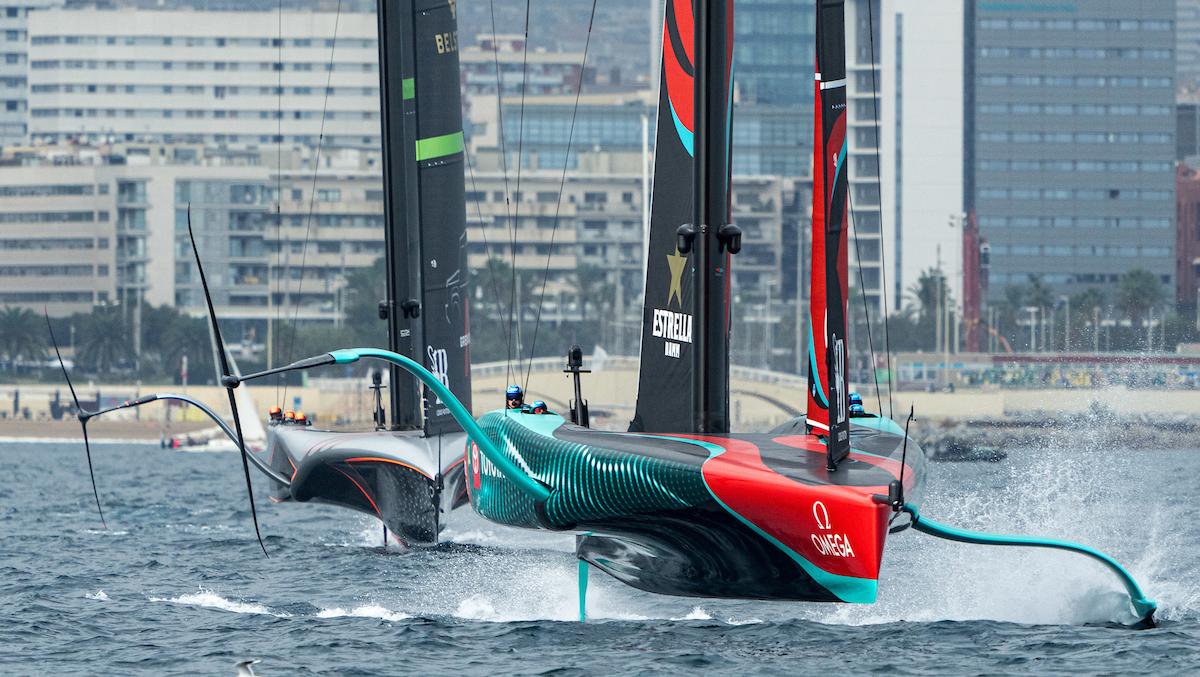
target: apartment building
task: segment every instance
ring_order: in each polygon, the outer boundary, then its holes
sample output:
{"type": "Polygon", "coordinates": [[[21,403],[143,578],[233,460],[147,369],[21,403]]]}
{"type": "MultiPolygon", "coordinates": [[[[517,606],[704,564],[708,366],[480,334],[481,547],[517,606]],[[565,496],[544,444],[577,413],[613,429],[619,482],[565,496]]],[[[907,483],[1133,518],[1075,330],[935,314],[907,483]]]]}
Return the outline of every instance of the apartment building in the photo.
{"type": "Polygon", "coordinates": [[[95,304],[107,304],[117,300],[117,209],[116,188],[121,168],[98,163],[91,165],[34,167],[0,167],[0,223],[4,226],[0,239],[0,306],[22,306],[40,311],[44,308],[56,317],[90,309],[95,304]]]}
{"type": "Polygon", "coordinates": [[[22,144],[26,141],[28,105],[28,86],[27,82],[28,54],[27,20],[31,12],[57,4],[43,0],[31,0],[20,4],[0,6],[0,77],[0,147],[22,144]]]}
{"type": "Polygon", "coordinates": [[[146,11],[129,8],[92,9],[55,8],[28,14],[29,137],[34,144],[135,142],[142,143],[188,143],[235,147],[276,145],[313,146],[321,139],[324,147],[378,148],[380,141],[377,23],[374,14],[327,12],[314,11],[240,12],[146,11]]]}
{"type": "Polygon", "coordinates": [[[976,210],[982,235],[991,243],[990,287],[992,298],[1002,298],[1007,284],[1027,282],[1031,275],[1054,287],[1057,293],[1077,293],[1094,286],[1113,297],[1121,274],[1133,268],[1148,269],[1172,287],[1175,271],[1175,101],[1175,2],[1168,0],[1116,3],[1099,0],[1079,0],[1068,4],[1047,5],[1033,17],[1020,3],[968,2],[966,120],[966,206],[976,210]]]}

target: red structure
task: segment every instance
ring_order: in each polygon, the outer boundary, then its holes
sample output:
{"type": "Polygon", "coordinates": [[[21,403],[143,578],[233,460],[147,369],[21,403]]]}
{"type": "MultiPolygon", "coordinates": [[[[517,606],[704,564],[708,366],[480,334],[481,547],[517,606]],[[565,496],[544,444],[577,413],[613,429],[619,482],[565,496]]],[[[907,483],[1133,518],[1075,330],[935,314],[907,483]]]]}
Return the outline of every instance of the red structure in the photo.
{"type": "Polygon", "coordinates": [[[1197,289],[1200,284],[1200,172],[1180,164],[1177,168],[1176,205],[1177,209],[1176,224],[1176,297],[1177,303],[1195,304],[1197,300],[1197,289]]]}
{"type": "Polygon", "coordinates": [[[963,291],[963,320],[965,332],[965,344],[964,349],[968,352],[979,352],[980,338],[985,329],[981,320],[981,311],[986,303],[988,292],[988,257],[986,239],[980,237],[978,223],[974,210],[970,209],[964,222],[962,231],[963,291]]]}

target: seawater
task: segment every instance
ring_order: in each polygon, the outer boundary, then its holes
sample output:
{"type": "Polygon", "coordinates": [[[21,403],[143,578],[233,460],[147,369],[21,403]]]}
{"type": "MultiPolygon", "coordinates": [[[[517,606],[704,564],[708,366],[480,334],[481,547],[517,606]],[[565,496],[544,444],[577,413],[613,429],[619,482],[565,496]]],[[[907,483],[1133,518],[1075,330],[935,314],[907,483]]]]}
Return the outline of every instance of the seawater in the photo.
{"type": "Polygon", "coordinates": [[[960,527],[1069,538],[1103,549],[1123,563],[1159,604],[1160,629],[1134,632],[1119,625],[1131,619],[1120,585],[1104,567],[1078,555],[947,543],[910,530],[889,538],[877,604],[855,606],[686,599],[646,595],[593,571],[588,602],[589,623],[578,623],[573,536],[511,530],[488,523],[465,508],[454,513],[442,545],[415,550],[383,545],[380,522],[333,506],[271,503],[263,480],[255,476],[260,521],[270,558],[265,558],[255,541],[237,454],[164,451],[155,446],[96,445],[92,453],[109,528],[102,529],[93,502],[82,444],[4,444],[0,450],[0,675],[234,675],[233,662],[258,657],[262,675],[677,675],[682,671],[730,675],[931,674],[960,675],[1200,675],[1200,531],[1193,505],[1200,483],[1200,451],[1138,452],[1093,449],[1082,440],[1079,448],[1013,453],[1001,464],[931,464],[924,515],[960,527]]]}

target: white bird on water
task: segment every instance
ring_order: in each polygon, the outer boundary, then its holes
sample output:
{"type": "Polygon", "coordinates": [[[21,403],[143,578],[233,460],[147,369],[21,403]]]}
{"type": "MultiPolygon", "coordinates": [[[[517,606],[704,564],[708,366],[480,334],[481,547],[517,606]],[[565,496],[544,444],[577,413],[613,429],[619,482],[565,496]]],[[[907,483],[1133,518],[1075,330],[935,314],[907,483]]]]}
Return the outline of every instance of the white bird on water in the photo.
{"type": "Polygon", "coordinates": [[[235,667],[237,671],[236,677],[257,677],[252,666],[261,662],[260,658],[247,661],[243,661],[235,663],[235,667]]]}

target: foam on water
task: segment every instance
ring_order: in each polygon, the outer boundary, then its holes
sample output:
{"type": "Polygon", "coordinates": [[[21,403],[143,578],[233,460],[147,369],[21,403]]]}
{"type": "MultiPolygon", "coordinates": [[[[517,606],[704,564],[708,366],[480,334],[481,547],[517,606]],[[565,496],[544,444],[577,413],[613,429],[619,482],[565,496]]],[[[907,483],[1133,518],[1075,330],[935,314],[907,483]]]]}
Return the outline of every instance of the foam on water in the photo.
{"type": "Polygon", "coordinates": [[[699,606],[694,606],[691,612],[684,616],[679,618],[672,618],[671,620],[677,621],[696,620],[711,620],[712,616],[699,606]]]}
{"type": "MultiPolygon", "coordinates": [[[[1005,466],[982,467],[973,486],[939,489],[936,473],[945,466],[931,465],[929,499],[921,514],[950,525],[983,531],[1047,536],[1085,543],[1117,559],[1160,606],[1159,619],[1180,618],[1181,606],[1196,614],[1196,585],[1173,578],[1166,559],[1179,557],[1184,528],[1191,527],[1191,518],[1168,506],[1156,504],[1139,474],[1136,452],[1114,454],[1093,450],[1081,454],[1052,450],[1011,458],[1005,466]]],[[[806,605],[805,617],[827,623],[870,624],[896,621],[995,620],[1034,624],[1130,623],[1136,620],[1122,585],[1110,570],[1094,560],[1075,554],[1041,549],[981,546],[946,542],[911,530],[890,538],[880,582],[879,601],[873,605],[822,607],[806,605]]]]}
{"type": "Polygon", "coordinates": [[[89,593],[85,594],[85,598],[92,600],[103,601],[107,601],[109,598],[107,594],[102,590],[100,590],[95,593],[89,593]]]}
{"type": "Polygon", "coordinates": [[[277,613],[260,604],[241,602],[225,598],[211,591],[202,588],[196,593],[190,593],[171,598],[164,598],[148,597],[151,602],[167,602],[177,604],[213,608],[236,613],[249,614],[271,615],[282,618],[291,616],[286,613],[277,613]]]}
{"type": "Polygon", "coordinates": [[[340,608],[321,609],[315,616],[319,618],[335,618],[342,617],[375,618],[387,621],[396,621],[411,618],[411,616],[402,612],[394,612],[378,605],[365,605],[348,610],[340,608]]]}

